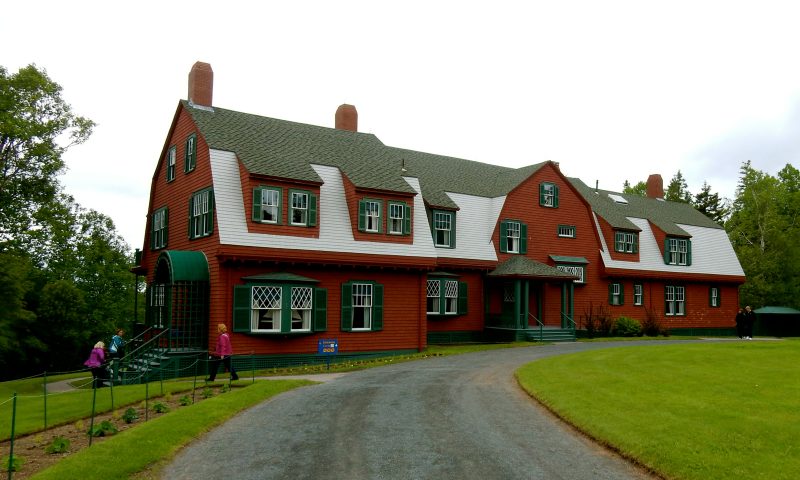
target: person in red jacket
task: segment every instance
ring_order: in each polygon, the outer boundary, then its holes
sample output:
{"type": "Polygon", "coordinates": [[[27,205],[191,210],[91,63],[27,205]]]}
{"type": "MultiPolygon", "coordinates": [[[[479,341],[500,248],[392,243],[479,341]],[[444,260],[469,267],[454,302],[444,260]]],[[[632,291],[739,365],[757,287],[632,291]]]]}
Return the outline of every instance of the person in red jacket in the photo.
{"type": "Polygon", "coordinates": [[[217,329],[219,334],[215,351],[210,354],[212,360],[209,365],[209,376],[205,381],[210,382],[214,381],[219,368],[220,363],[223,363],[225,367],[230,372],[231,380],[238,380],[238,376],[232,364],[231,357],[233,353],[231,344],[226,325],[220,322],[217,329]]]}

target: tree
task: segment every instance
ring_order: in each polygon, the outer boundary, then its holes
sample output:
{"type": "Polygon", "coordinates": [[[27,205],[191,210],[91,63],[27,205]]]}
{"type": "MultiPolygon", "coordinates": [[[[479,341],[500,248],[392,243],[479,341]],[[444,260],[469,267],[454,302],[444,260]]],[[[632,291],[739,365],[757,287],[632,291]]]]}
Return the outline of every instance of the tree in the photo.
{"type": "Polygon", "coordinates": [[[729,211],[728,207],[725,200],[721,200],[718,193],[712,193],[710,185],[705,181],[700,192],[696,194],[692,203],[695,208],[715,222],[722,225],[729,211]]]}
{"type": "Polygon", "coordinates": [[[82,143],[88,139],[95,124],[90,120],[73,114],[71,108],[61,97],[61,87],[34,65],[30,65],[9,76],[5,68],[0,67],[0,249],[7,247],[8,242],[18,243],[23,240],[42,235],[39,223],[42,218],[42,211],[53,201],[60,189],[57,176],[64,171],[63,153],[71,146],[82,143]],[[61,138],[67,138],[67,145],[58,144],[61,138]]]}
{"type": "Polygon", "coordinates": [[[647,190],[647,184],[643,181],[639,181],[635,186],[631,187],[629,180],[625,180],[623,186],[622,194],[627,194],[643,196],[646,196],[647,190]]]}
{"type": "Polygon", "coordinates": [[[686,203],[691,203],[691,194],[688,189],[688,186],[680,170],[678,170],[671,180],[665,193],[665,200],[686,203]]]}
{"type": "Polygon", "coordinates": [[[0,364],[4,365],[0,372],[0,380],[4,380],[29,373],[26,367],[35,362],[37,357],[46,349],[45,344],[39,340],[36,334],[36,314],[28,308],[25,297],[32,287],[31,276],[33,272],[33,268],[28,258],[22,255],[0,252],[0,313],[0,364]]]}

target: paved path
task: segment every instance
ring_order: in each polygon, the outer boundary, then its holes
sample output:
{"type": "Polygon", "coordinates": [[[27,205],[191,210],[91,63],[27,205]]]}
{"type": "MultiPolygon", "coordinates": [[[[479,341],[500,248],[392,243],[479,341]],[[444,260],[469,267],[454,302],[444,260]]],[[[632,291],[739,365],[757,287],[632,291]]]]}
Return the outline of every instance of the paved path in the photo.
{"type": "Polygon", "coordinates": [[[300,388],[275,397],[239,415],[183,450],[161,474],[164,479],[224,478],[229,479],[478,479],[641,479],[649,477],[625,461],[590,442],[550,415],[521,390],[513,375],[516,368],[528,362],[553,355],[616,346],[650,345],[654,348],[671,342],[614,342],[605,343],[572,343],[524,348],[505,349],[429,359],[349,373],[319,385],[300,388]]]}

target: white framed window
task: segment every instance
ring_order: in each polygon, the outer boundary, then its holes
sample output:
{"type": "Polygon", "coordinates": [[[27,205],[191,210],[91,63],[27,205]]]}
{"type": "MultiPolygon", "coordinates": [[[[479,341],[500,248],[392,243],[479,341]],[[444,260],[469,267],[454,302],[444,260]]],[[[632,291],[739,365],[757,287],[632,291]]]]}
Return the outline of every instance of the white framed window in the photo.
{"type": "Polygon", "coordinates": [[[278,223],[280,215],[280,190],[263,188],[261,191],[261,221],[265,223],[278,223]]]}
{"type": "Polygon", "coordinates": [[[668,248],[667,263],[674,265],[688,265],[689,240],[685,239],[669,238],[667,240],[668,248]]]}
{"type": "Polygon", "coordinates": [[[365,231],[374,233],[380,231],[381,220],[380,216],[381,204],[377,201],[368,200],[364,202],[365,214],[365,231]]]}
{"type": "Polygon", "coordinates": [[[195,169],[196,161],[196,134],[192,134],[186,139],[185,150],[184,169],[185,173],[191,172],[195,169]]]}
{"type": "Polygon", "coordinates": [[[167,167],[166,178],[167,182],[171,182],[175,179],[176,159],[176,146],[171,146],[168,151],[166,161],[167,167]]]}
{"type": "Polygon", "coordinates": [[[641,284],[634,284],[633,303],[638,306],[643,305],[643,285],[641,284]]]}
{"type": "Polygon", "coordinates": [[[574,280],[574,283],[583,284],[585,283],[584,274],[585,276],[585,267],[581,265],[556,265],[557,269],[564,272],[578,277],[578,279],[574,280]]]}
{"type": "Polygon", "coordinates": [[[459,281],[452,280],[448,280],[444,282],[445,284],[445,314],[458,314],[459,281]]]}
{"type": "Polygon", "coordinates": [[[558,186],[553,183],[548,182],[540,183],[539,194],[539,205],[550,208],[554,208],[558,207],[559,200],[558,199],[558,186]]]}
{"type": "Polygon", "coordinates": [[[150,323],[152,327],[163,328],[165,323],[167,313],[166,308],[166,284],[152,284],[150,288],[150,302],[151,312],[150,323]]]}
{"type": "Polygon", "coordinates": [[[405,212],[405,205],[401,203],[389,203],[389,234],[399,235],[404,234],[405,212]]]}
{"type": "Polygon", "coordinates": [[[308,193],[305,192],[291,191],[291,225],[295,225],[304,226],[308,225],[308,193]]]}
{"type": "Polygon", "coordinates": [[[152,219],[152,240],[151,238],[152,249],[158,249],[166,247],[167,243],[167,208],[162,208],[154,212],[152,219]]]}
{"type": "Polygon", "coordinates": [[[719,307],[721,303],[720,302],[720,291],[718,287],[710,287],[709,292],[709,305],[712,307],[719,307]]]}
{"type": "Polygon", "coordinates": [[[507,222],[506,233],[506,249],[508,253],[519,253],[520,241],[520,222],[507,222]]]}
{"type": "Polygon", "coordinates": [[[685,315],[685,287],[681,286],[669,286],[665,286],[665,314],[668,316],[681,316],[685,315]]]}
{"type": "Polygon", "coordinates": [[[615,232],[615,251],[625,253],[635,253],[638,251],[637,247],[637,243],[638,235],[632,232],[615,232]]]}
{"type": "Polygon", "coordinates": [[[612,305],[623,305],[624,301],[623,294],[623,287],[621,283],[611,283],[609,286],[609,303],[612,305]]]}
{"type": "Polygon", "coordinates": [[[434,235],[435,246],[440,247],[453,247],[452,236],[452,227],[453,213],[449,212],[445,212],[433,211],[434,235]]]}
{"type": "Polygon", "coordinates": [[[281,329],[282,288],[278,286],[262,286],[256,285],[252,287],[252,297],[251,301],[252,311],[252,320],[251,330],[255,332],[279,332],[281,329]]]}
{"type": "Polygon", "coordinates": [[[427,285],[426,290],[427,294],[426,309],[428,314],[439,314],[440,310],[440,296],[441,280],[427,280],[427,285]]]}
{"type": "Polygon", "coordinates": [[[190,223],[190,238],[197,238],[211,235],[213,223],[212,196],[212,191],[207,189],[197,193],[192,196],[192,205],[190,223]]]}
{"type": "Polygon", "coordinates": [[[311,331],[312,302],[312,297],[313,289],[309,287],[291,287],[291,331],[311,331]]]}
{"type": "Polygon", "coordinates": [[[558,225],[558,237],[571,238],[576,238],[576,227],[569,225],[558,225]]]}
{"type": "Polygon", "coordinates": [[[366,283],[352,283],[352,331],[365,330],[371,330],[372,311],[373,301],[373,285],[366,283]]]}

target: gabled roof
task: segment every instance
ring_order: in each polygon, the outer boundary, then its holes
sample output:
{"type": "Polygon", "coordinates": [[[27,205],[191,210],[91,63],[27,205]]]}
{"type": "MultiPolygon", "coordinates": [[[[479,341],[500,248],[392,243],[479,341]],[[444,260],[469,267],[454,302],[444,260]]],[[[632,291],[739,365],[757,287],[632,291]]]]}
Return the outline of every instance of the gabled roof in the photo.
{"type": "Polygon", "coordinates": [[[445,192],[460,193],[491,198],[505,195],[545,164],[541,163],[516,169],[452,157],[386,146],[375,135],[293,122],[233,111],[217,107],[195,107],[185,100],[180,103],[193,119],[211,149],[234,152],[250,173],[309,182],[321,183],[321,179],[310,165],[314,164],[338,167],[358,188],[415,194],[414,190],[402,177],[415,177],[419,179],[423,197],[429,205],[457,209],[456,205],[445,192]]]}
{"type": "Polygon", "coordinates": [[[606,220],[613,228],[627,230],[638,231],[642,230],[627,218],[630,217],[646,219],[669,235],[684,236],[691,236],[679,224],[718,229],[723,229],[720,225],[710,219],[690,205],[685,203],[667,201],[641,196],[590,188],[578,178],[567,178],[589,203],[595,213],[606,220]],[[624,204],[612,200],[609,193],[623,198],[628,203],[624,204]]]}
{"type": "Polygon", "coordinates": [[[492,271],[488,273],[488,276],[495,277],[534,277],[547,279],[568,280],[577,278],[576,276],[565,272],[556,268],[523,256],[514,256],[501,263],[492,271]]]}

